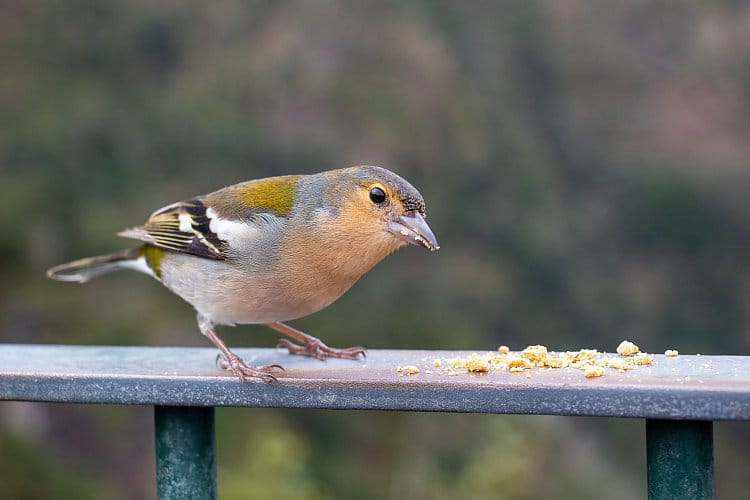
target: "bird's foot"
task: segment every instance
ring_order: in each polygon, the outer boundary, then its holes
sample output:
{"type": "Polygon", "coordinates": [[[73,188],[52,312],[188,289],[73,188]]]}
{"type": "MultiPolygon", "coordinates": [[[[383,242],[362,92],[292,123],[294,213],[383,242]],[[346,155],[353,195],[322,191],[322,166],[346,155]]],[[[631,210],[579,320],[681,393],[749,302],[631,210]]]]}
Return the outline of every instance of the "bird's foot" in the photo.
{"type": "Polygon", "coordinates": [[[265,382],[277,384],[278,380],[272,372],[277,370],[284,371],[283,367],[277,364],[269,365],[253,366],[246,364],[237,354],[230,353],[228,357],[222,354],[217,355],[217,363],[220,368],[231,371],[235,375],[239,377],[240,382],[244,382],[247,379],[257,378],[265,382]]]}
{"type": "Polygon", "coordinates": [[[330,357],[336,358],[357,359],[366,357],[366,348],[358,346],[342,349],[330,348],[317,338],[311,337],[305,344],[301,345],[296,344],[285,339],[280,339],[276,347],[279,348],[286,348],[290,354],[299,355],[310,356],[320,360],[325,360],[330,357]]]}

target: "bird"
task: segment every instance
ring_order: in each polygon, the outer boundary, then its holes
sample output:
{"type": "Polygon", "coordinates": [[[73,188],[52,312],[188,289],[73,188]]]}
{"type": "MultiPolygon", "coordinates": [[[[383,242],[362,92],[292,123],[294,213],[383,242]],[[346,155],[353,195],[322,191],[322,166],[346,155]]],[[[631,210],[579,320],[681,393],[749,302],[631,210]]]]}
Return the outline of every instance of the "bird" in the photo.
{"type": "Polygon", "coordinates": [[[329,347],[319,339],[289,326],[285,322],[310,315],[330,305],[352,287],[363,275],[396,249],[408,244],[434,251],[440,248],[436,238],[426,221],[425,201],[419,191],[403,178],[389,170],[378,166],[362,165],[310,174],[277,176],[247,181],[168,205],[154,212],[143,225],[123,230],[117,235],[139,241],[141,245],[110,254],[80,259],[50,268],[46,276],[55,280],[82,283],[115,270],[130,269],[150,275],[196,309],[199,331],[218,348],[217,364],[243,381],[250,379],[278,383],[276,373],[284,369],[278,365],[250,365],[228,348],[216,333],[217,325],[262,324],[298,342],[281,339],[277,347],[285,348],[290,354],[310,356],[322,360],[329,358],[358,359],[366,355],[366,349],[359,346],[341,349],[329,347]]]}

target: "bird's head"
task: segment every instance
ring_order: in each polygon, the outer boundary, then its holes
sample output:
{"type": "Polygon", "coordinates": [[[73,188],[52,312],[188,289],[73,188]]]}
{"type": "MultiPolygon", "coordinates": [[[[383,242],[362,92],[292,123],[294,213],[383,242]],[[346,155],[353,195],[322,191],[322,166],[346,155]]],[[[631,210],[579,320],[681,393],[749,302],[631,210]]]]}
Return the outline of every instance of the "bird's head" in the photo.
{"type": "Polygon", "coordinates": [[[426,215],[424,199],[417,189],[401,177],[384,168],[372,166],[360,166],[328,172],[329,180],[326,196],[337,209],[339,222],[349,228],[350,234],[366,235],[375,242],[379,242],[394,249],[405,244],[412,244],[433,251],[440,249],[435,236],[425,220],[426,215]]]}

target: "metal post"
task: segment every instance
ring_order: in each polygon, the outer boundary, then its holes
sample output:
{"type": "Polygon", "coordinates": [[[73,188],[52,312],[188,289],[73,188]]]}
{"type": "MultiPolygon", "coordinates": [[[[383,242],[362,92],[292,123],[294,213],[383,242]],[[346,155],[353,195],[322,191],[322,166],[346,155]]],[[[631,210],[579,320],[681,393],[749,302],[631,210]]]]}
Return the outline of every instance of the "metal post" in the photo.
{"type": "Polygon", "coordinates": [[[216,482],[214,416],[214,407],[189,407],[155,406],[156,463],[157,471],[157,497],[161,500],[183,499],[200,500],[215,500],[217,495],[216,482]]]}
{"type": "Polygon", "coordinates": [[[678,499],[715,499],[713,444],[713,421],[691,421],[646,419],[648,494],[649,500],[678,499]]]}

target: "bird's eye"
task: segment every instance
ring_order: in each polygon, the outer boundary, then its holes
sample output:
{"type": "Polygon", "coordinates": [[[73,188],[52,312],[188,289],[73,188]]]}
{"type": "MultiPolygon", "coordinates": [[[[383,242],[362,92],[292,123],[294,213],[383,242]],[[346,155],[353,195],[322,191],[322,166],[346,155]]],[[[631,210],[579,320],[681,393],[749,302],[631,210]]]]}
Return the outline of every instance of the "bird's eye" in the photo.
{"type": "Polygon", "coordinates": [[[372,187],[369,192],[369,196],[371,201],[376,204],[382,204],[386,199],[386,194],[381,188],[377,187],[372,187]]]}

